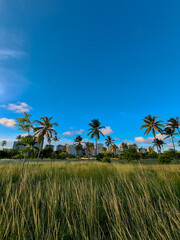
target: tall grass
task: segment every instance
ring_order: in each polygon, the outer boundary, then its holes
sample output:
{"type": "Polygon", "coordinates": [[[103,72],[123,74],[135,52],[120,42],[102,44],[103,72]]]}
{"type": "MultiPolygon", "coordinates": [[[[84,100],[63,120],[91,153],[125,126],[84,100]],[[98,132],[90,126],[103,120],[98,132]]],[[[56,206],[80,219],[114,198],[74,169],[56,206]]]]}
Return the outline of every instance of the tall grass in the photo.
{"type": "Polygon", "coordinates": [[[141,166],[95,163],[45,163],[37,165],[29,164],[28,174],[24,178],[22,184],[19,183],[21,169],[20,165],[5,164],[0,166],[0,239],[35,239],[39,240],[44,239],[106,239],[120,239],[124,240],[129,239],[147,239],[152,240],[157,239],[180,239],[180,220],[179,207],[180,185],[180,166],[176,165],[164,166],[141,166]]]}

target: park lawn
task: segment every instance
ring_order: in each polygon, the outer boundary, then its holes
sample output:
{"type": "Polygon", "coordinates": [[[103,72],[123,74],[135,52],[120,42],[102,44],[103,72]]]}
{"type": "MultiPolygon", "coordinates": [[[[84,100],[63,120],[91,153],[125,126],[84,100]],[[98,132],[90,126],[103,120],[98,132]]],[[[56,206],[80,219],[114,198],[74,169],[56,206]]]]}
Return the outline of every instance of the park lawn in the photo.
{"type": "Polygon", "coordinates": [[[179,209],[180,187],[180,165],[154,165],[132,164],[121,164],[115,160],[110,164],[104,164],[99,162],[75,161],[70,161],[63,162],[41,162],[37,164],[31,161],[26,167],[21,184],[20,179],[22,164],[12,164],[12,163],[0,164],[0,239],[69,239],[120,239],[124,240],[129,239],[139,240],[146,239],[167,239],[171,240],[180,238],[180,216],[179,209]]]}

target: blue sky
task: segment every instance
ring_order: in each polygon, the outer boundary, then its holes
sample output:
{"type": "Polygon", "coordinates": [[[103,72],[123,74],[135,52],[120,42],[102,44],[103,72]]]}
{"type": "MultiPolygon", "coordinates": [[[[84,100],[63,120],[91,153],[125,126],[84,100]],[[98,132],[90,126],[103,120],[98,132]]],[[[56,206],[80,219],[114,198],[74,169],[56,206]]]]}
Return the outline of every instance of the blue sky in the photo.
{"type": "Polygon", "coordinates": [[[0,124],[0,140],[8,139],[9,145],[18,133],[17,128],[11,126],[14,120],[22,115],[24,109],[30,112],[33,120],[45,116],[53,116],[54,121],[59,123],[58,131],[62,143],[66,142],[70,143],[79,132],[86,139],[88,124],[93,118],[98,118],[107,128],[106,133],[116,138],[116,144],[125,140],[132,141],[138,140],[140,145],[144,142],[150,142],[144,138],[144,132],[139,128],[142,124],[141,118],[149,114],[154,115],[165,121],[171,117],[180,116],[180,96],[179,92],[180,86],[180,1],[146,1],[142,0],[102,1],[39,0],[35,1],[29,0],[21,1],[0,0],[0,7],[0,124]]]}

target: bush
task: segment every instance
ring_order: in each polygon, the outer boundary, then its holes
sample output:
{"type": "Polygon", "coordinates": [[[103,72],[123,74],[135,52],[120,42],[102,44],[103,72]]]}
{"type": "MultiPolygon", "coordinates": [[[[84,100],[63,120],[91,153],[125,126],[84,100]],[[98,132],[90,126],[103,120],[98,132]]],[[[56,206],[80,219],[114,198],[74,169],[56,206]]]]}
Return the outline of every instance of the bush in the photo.
{"type": "Polygon", "coordinates": [[[0,159],[7,158],[9,158],[9,156],[8,152],[4,150],[0,150],[0,159]]]}
{"type": "Polygon", "coordinates": [[[96,159],[99,161],[101,161],[104,156],[104,154],[103,153],[99,153],[98,155],[97,153],[96,159]]]}
{"type": "Polygon", "coordinates": [[[172,159],[172,157],[164,153],[162,155],[161,153],[158,157],[158,163],[163,164],[167,164],[171,163],[172,159]]]}
{"type": "Polygon", "coordinates": [[[15,159],[22,159],[23,157],[23,155],[19,154],[14,155],[12,158],[15,159]]]}
{"type": "Polygon", "coordinates": [[[147,157],[150,159],[157,159],[158,157],[158,153],[154,151],[152,151],[148,153],[147,157]]]}
{"type": "Polygon", "coordinates": [[[74,158],[76,157],[72,154],[68,154],[68,158],[74,158]]]}
{"type": "Polygon", "coordinates": [[[112,162],[110,161],[112,160],[108,157],[103,157],[101,160],[101,162],[108,163],[112,162]]]}
{"type": "Polygon", "coordinates": [[[68,153],[66,152],[62,152],[59,154],[59,158],[62,159],[66,159],[68,157],[68,153]]]}

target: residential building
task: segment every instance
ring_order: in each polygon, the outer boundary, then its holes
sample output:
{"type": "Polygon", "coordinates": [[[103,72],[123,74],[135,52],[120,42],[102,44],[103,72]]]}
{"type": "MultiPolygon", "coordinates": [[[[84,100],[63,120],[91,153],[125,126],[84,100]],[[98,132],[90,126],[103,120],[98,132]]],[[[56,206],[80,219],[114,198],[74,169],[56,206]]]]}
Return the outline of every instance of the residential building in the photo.
{"type": "Polygon", "coordinates": [[[63,145],[59,144],[58,146],[57,144],[56,151],[62,151],[63,149],[63,145]]]}
{"type": "Polygon", "coordinates": [[[101,150],[103,150],[103,146],[105,146],[101,143],[97,143],[97,154],[104,152],[101,150]]]}

